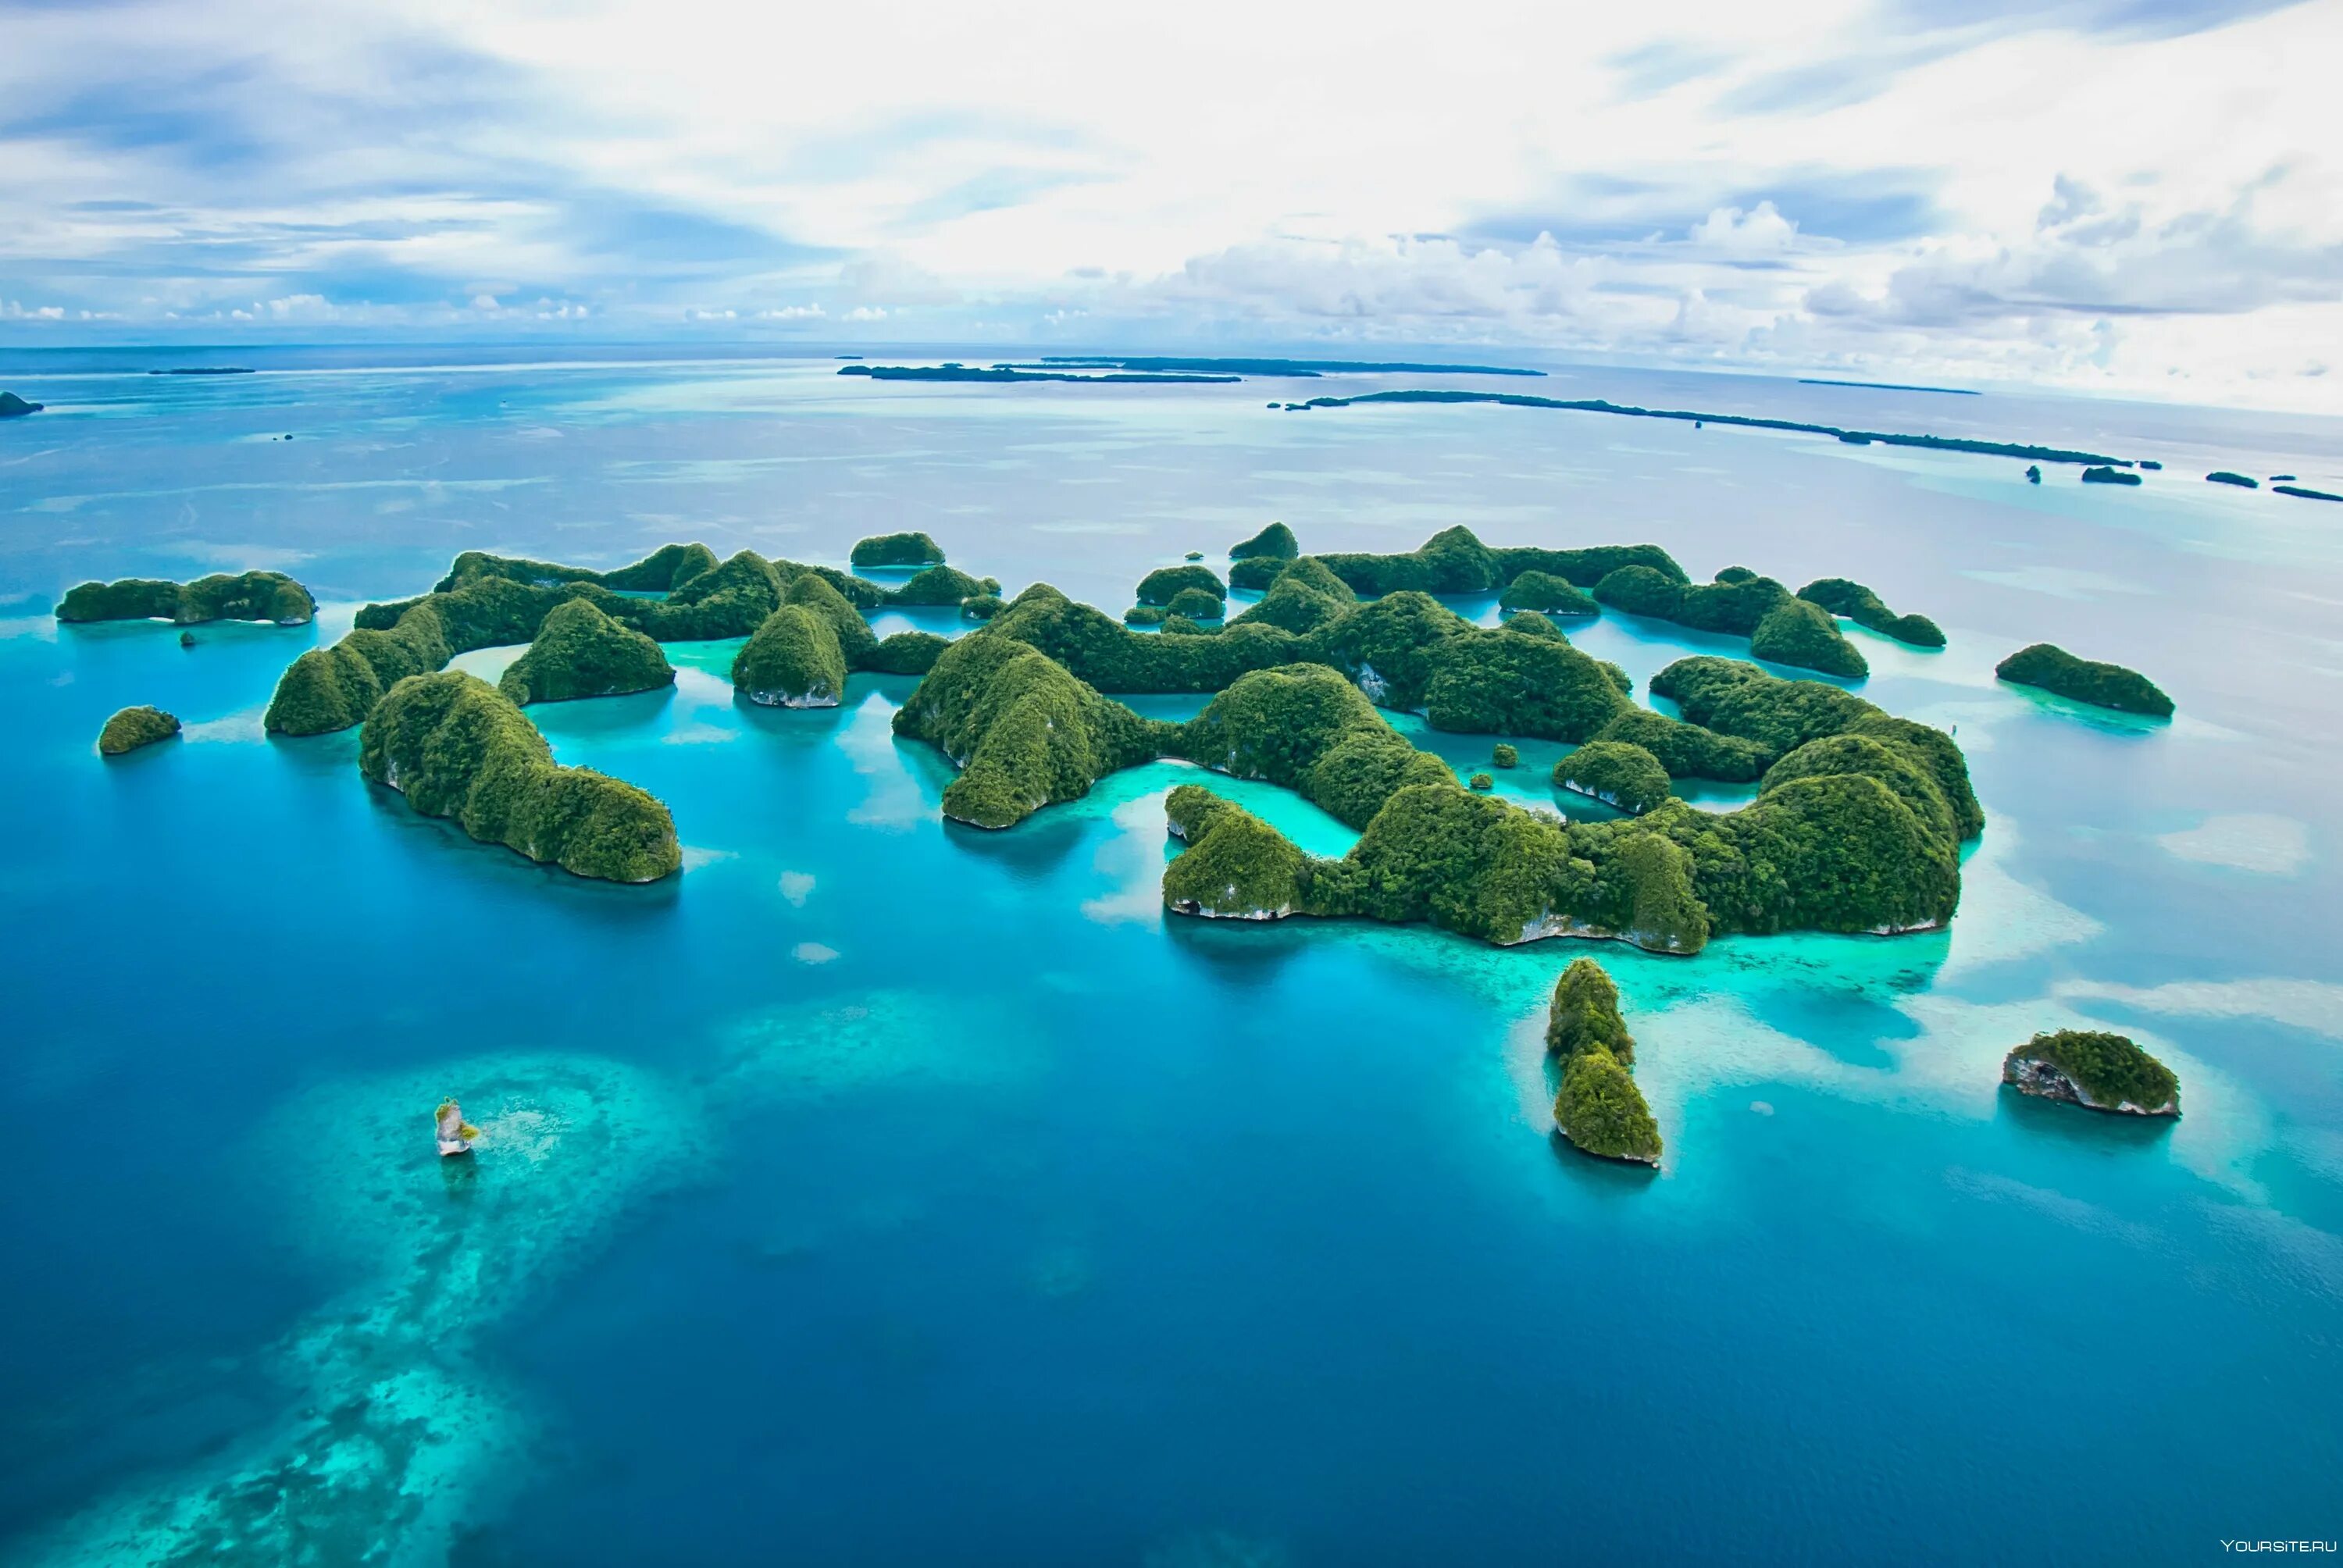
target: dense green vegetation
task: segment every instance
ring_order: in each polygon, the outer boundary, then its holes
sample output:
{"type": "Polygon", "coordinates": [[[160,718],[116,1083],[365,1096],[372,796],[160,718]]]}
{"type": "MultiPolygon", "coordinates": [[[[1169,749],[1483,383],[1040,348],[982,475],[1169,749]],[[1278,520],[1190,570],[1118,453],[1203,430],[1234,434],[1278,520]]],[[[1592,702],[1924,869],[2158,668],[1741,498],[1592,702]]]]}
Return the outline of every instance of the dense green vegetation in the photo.
{"type": "Polygon", "coordinates": [[[789,602],[773,611],[735,657],[730,674],[735,689],[750,701],[763,705],[804,708],[838,706],[844,694],[849,665],[832,621],[810,606],[789,602]]]}
{"type": "Polygon", "coordinates": [[[986,828],[1008,828],[1043,805],[1081,797],[1101,775],[1155,757],[1172,727],[1154,724],[1113,703],[1034,647],[1002,633],[998,623],[950,644],[893,720],[896,733],[939,746],[963,771],[944,792],[942,809],[951,819],[986,828]]]}
{"type": "Polygon", "coordinates": [[[960,607],[963,618],[979,622],[989,621],[1006,608],[1006,601],[997,593],[982,593],[962,599],[960,607]]]}
{"type": "Polygon", "coordinates": [[[2139,486],[2144,482],[2139,475],[2106,466],[2094,466],[2084,468],[2081,477],[2082,483],[2124,486],[2139,486]]]}
{"type": "Polygon", "coordinates": [[[70,623],[162,618],[184,625],[226,619],[272,622],[282,625],[306,624],[314,618],[316,603],[305,587],[281,573],[251,570],[241,574],[212,574],[186,584],[159,579],[123,579],[110,583],[86,582],[71,588],[55,611],[58,619],[70,623]]]}
{"type": "Polygon", "coordinates": [[[1785,598],[1765,614],[1751,636],[1752,655],[1769,661],[1850,678],[1867,677],[1867,660],[1838,629],[1835,618],[1819,606],[1799,598],[1785,598]]]}
{"type": "Polygon", "coordinates": [[[1655,757],[1640,746],[1616,741],[1596,740],[1582,746],[1556,764],[1553,777],[1558,787],[1594,798],[1632,814],[1641,815],[1663,804],[1671,795],[1671,777],[1655,757]]]}
{"type": "Polygon", "coordinates": [[[1273,627],[1298,635],[1312,632],[1353,611],[1357,600],[1350,588],[1313,557],[1289,563],[1278,562],[1279,574],[1261,601],[1232,618],[1235,624],[1273,627]]]}
{"type": "Polygon", "coordinates": [[[947,558],[943,550],[925,532],[900,532],[863,538],[854,545],[849,558],[855,568],[917,567],[943,563],[947,558]]]}
{"type": "Polygon", "coordinates": [[[937,565],[918,571],[886,597],[885,604],[921,607],[955,606],[989,591],[983,581],[950,566],[937,565]]]}
{"type": "Polygon", "coordinates": [[[178,735],[183,726],[176,716],[150,706],[126,707],[110,717],[103,727],[97,742],[100,754],[109,757],[118,756],[178,735]]]}
{"type": "Polygon", "coordinates": [[[1232,561],[1258,558],[1289,560],[1298,558],[1300,553],[1297,538],[1290,528],[1281,520],[1266,526],[1254,536],[1231,548],[1229,555],[1232,561]]]}
{"type": "Polygon", "coordinates": [[[440,669],[455,653],[437,607],[417,600],[387,630],[361,626],[330,647],[307,650],[296,659],[280,679],[264,718],[267,731],[300,737],[343,729],[361,722],[391,687],[403,678],[440,669]]]}
{"type": "Polygon", "coordinates": [[[642,789],[590,770],[557,766],[543,739],[514,703],[476,677],[452,671],[411,677],[397,683],[366,718],[358,764],[366,778],[401,791],[418,812],[454,819],[472,838],[506,845],[535,860],[558,864],[578,875],[627,882],[652,881],[679,869],[681,853],[668,809],[642,789]]]}
{"type": "Polygon", "coordinates": [[[1572,549],[1486,546],[1461,525],[1437,533],[1414,551],[1398,554],[1339,553],[1318,557],[1359,595],[1378,596],[1408,589],[1432,593],[1482,594],[1501,588],[1525,572],[1537,571],[1586,588],[1611,572],[1629,565],[1645,566],[1677,582],[1684,580],[1682,568],[1656,545],[1607,546],[1572,549]]]}
{"type": "Polygon", "coordinates": [[[1519,755],[1517,748],[1511,744],[1500,742],[1493,746],[1492,759],[1493,766],[1500,769],[1511,769],[1519,765],[1519,755]]]}
{"type": "Polygon", "coordinates": [[[1479,771],[1471,775],[1467,781],[1467,788],[1476,791],[1486,792],[1493,789],[1494,782],[1493,776],[1486,771],[1479,771]]]}
{"type": "Polygon", "coordinates": [[[1389,727],[1353,684],[1322,664],[1296,664],[1245,674],[1230,684],[1199,716],[1167,737],[1162,749],[1218,770],[1292,789],[1353,828],[1363,828],[1395,790],[1411,782],[1439,782],[1453,788],[1453,775],[1440,759],[1414,748],[1389,727]]]}
{"type": "Polygon", "coordinates": [[[1167,610],[1160,627],[1160,634],[1176,638],[1209,635],[1209,629],[1187,615],[1172,613],[1167,610]]]}
{"type": "Polygon", "coordinates": [[[1611,1051],[1597,1044],[1574,1054],[1564,1064],[1561,1087],[1554,1107],[1554,1121],[1565,1137],[1581,1151],[1604,1158],[1657,1166],[1663,1152],[1662,1140],[1655,1122],[1632,1077],[1611,1051]]]}
{"type": "Polygon", "coordinates": [[[1166,867],[1161,889],[1166,905],[1182,913],[1222,918],[1269,919],[1291,913],[1299,904],[1309,859],[1281,834],[1248,812],[1196,784],[1175,787],[1165,802],[1171,833],[1185,840],[1188,847],[1166,867]]]}
{"type": "Polygon", "coordinates": [[[507,668],[498,685],[516,705],[608,696],[652,689],[674,682],[675,672],[655,640],[610,618],[588,600],[567,600],[547,614],[527,652],[507,668]]]}
{"type": "Polygon", "coordinates": [[[1750,637],[1758,658],[1848,677],[1861,676],[1868,670],[1861,655],[1840,633],[1834,620],[1792,595],[1781,583],[1738,568],[1728,568],[1709,585],[1687,585],[1645,566],[1629,565],[1607,575],[1594,588],[1594,597],[1605,606],[1704,630],[1750,637]]]}
{"type": "Polygon", "coordinates": [[[1726,782],[1750,782],[1760,779],[1775,754],[1752,741],[1680,721],[1648,709],[1628,706],[1594,736],[1594,741],[1629,744],[1652,755],[1672,779],[1705,779],[1726,782]]]}
{"type": "Polygon", "coordinates": [[[1164,608],[1166,618],[1178,617],[1192,621],[1221,620],[1225,613],[1225,606],[1222,598],[1200,588],[1189,587],[1178,590],[1164,608]]]}
{"type": "MultiPolygon", "coordinates": [[[[1464,733],[1497,733],[1576,741],[1594,735],[1630,705],[1610,668],[1560,638],[1534,635],[1509,627],[1494,629],[1473,628],[1438,639],[1420,662],[1431,672],[1421,691],[1426,718],[1436,729],[1464,733]]],[[[1395,599],[1384,599],[1353,618],[1362,621],[1395,599]]],[[[1413,668],[1418,660],[1391,661],[1403,669],[1413,668]]]]}
{"type": "Polygon", "coordinates": [[[863,662],[861,667],[880,674],[917,676],[927,673],[950,643],[950,639],[929,632],[914,630],[891,634],[880,641],[871,654],[863,662]]]}
{"type": "Polygon", "coordinates": [[[1499,598],[1500,609],[1534,611],[1573,616],[1592,616],[1599,613],[1600,606],[1587,592],[1561,577],[1532,569],[1520,574],[1505,587],[1499,598]]]}
{"type": "Polygon", "coordinates": [[[1799,590],[1797,598],[1818,605],[1835,616],[1845,617],[1870,629],[1915,646],[1934,648],[1946,646],[1945,633],[1929,618],[1916,614],[1895,615],[1872,589],[1851,579],[1830,578],[1815,580],[1799,590]]]}
{"type": "Polygon", "coordinates": [[[1635,1045],[1620,1015],[1618,990],[1605,970],[1591,958],[1574,959],[1558,979],[1550,1002],[1545,1043],[1549,1052],[1565,1059],[1594,1046],[1607,1049],[1622,1064],[1633,1064],[1635,1045]]]}
{"type": "Polygon", "coordinates": [[[2004,1063],[2004,1080],[2053,1098],[2068,1098],[2056,1080],[2028,1070],[2028,1064],[2046,1064],[2079,1093],[2078,1104],[2112,1112],[2128,1107],[2139,1114],[2177,1114],[2180,1086],[2176,1073],[2126,1036],[2102,1031],[2062,1030],[2036,1034],[2028,1043],[2011,1051],[2004,1063]]]}
{"type": "Polygon", "coordinates": [[[1216,573],[1201,565],[1183,565],[1158,568],[1149,573],[1139,585],[1135,595],[1138,604],[1168,608],[1180,592],[1189,589],[1198,590],[1218,601],[1226,599],[1227,588],[1216,573]]]}
{"type": "Polygon", "coordinates": [[[1258,556],[1233,560],[1227,579],[1232,588],[1257,592],[1268,590],[1291,563],[1285,557],[1258,556]]]}
{"type": "Polygon", "coordinates": [[[1653,678],[1651,691],[1675,702],[1687,723],[1756,743],[1771,762],[1812,740],[1845,733],[1865,735],[1902,750],[1943,792],[1959,839],[1975,837],[1985,821],[1969,780],[1965,759],[1948,735],[1929,727],[1892,716],[1855,694],[1825,683],[1777,678],[1748,663],[1710,657],[1696,657],[1675,661],[1653,678]]]}
{"type": "Polygon", "coordinates": [[[2176,710],[2170,698],[2145,677],[2122,666],[2080,658],[2056,646],[2045,642],[2027,647],[2004,659],[1995,670],[1998,678],[2043,689],[2082,702],[2125,712],[2167,718],[2176,710]]]}
{"type": "Polygon", "coordinates": [[[1125,612],[1122,618],[1126,626],[1161,627],[1169,613],[1163,607],[1135,605],[1125,612]]]}

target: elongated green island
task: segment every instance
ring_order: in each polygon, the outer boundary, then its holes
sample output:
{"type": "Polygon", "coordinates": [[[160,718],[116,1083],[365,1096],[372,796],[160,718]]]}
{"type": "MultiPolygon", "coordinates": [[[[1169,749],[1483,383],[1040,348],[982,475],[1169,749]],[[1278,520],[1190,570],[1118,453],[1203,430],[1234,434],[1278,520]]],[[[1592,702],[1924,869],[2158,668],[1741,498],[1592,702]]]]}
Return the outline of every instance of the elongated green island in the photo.
{"type": "Polygon", "coordinates": [[[1547,1050],[1560,1063],[1561,1082],[1553,1111],[1558,1131],[1578,1150],[1596,1157],[1656,1167],[1664,1150],[1657,1126],[1631,1074],[1635,1045],[1620,1015],[1618,990],[1605,970],[1590,959],[1575,959],[1558,980],[1549,1007],[1546,1038],[1547,1050]]]}
{"type": "Polygon", "coordinates": [[[2176,709],[2171,699],[2146,677],[2119,665],[2080,658],[2052,644],[2043,643],[2027,647],[2002,660],[1995,671],[2000,679],[2036,688],[2071,699],[2115,710],[2168,719],[2176,709]]]}
{"type": "Polygon", "coordinates": [[[2179,1115],[2179,1083],[2176,1074],[2127,1036],[2104,1031],[2064,1030],[2036,1034],[2029,1042],[2010,1051],[2004,1063],[2003,1081],[2025,1093],[2107,1112],[2152,1117],[2172,1117],[2179,1115]]]}
{"type": "Polygon", "coordinates": [[[183,584],[165,579],[122,579],[111,582],[85,582],[70,589],[55,609],[56,618],[69,623],[159,618],[187,626],[225,619],[270,622],[286,626],[306,624],[315,618],[315,601],[306,588],[287,576],[271,571],[251,571],[239,574],[214,574],[183,584]]]}
{"type": "Polygon", "coordinates": [[[1871,588],[1846,578],[1830,578],[1815,580],[1798,590],[1798,598],[1820,606],[1834,616],[1844,617],[1881,634],[1917,647],[1937,648],[1946,646],[1946,636],[1932,619],[1917,614],[1896,615],[1871,588]]]}
{"type": "Polygon", "coordinates": [[[855,568],[920,567],[943,564],[948,557],[926,532],[909,531],[866,538],[856,542],[849,555],[855,568]]]}
{"type": "Polygon", "coordinates": [[[401,792],[419,813],[454,819],[473,839],[504,845],[536,861],[555,864],[579,876],[624,882],[653,881],[680,869],[680,849],[669,810],[646,791],[593,770],[556,765],[543,739],[512,701],[485,682],[459,671],[409,677],[397,683],[367,716],[360,739],[359,769],[367,779],[401,792]]]}

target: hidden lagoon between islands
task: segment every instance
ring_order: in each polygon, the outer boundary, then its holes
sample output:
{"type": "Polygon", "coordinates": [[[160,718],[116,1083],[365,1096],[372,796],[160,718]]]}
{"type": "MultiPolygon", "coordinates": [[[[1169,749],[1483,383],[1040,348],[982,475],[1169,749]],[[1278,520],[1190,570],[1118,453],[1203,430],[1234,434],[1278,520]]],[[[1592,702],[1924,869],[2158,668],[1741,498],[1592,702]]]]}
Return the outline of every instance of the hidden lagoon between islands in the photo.
{"type": "MultiPolygon", "coordinates": [[[[647,884],[682,869],[681,841],[667,805],[628,781],[558,762],[525,708],[657,689],[676,678],[661,643],[745,638],[730,668],[739,699],[779,708],[836,707],[856,671],[919,678],[892,720],[897,735],[937,747],[959,771],[941,795],[948,819],[1001,831],[1124,769],[1169,759],[1294,791],[1360,835],[1340,858],[1315,857],[1208,784],[1181,784],[1166,799],[1167,832],[1182,846],[1161,872],[1163,906],[1187,918],[1261,922],[1313,916],[1430,925],[1500,946],[1568,936],[1691,959],[1717,936],[1805,931],[1890,936],[1942,928],[1959,907],[1962,849],[1985,826],[1959,747],[1946,731],[1890,714],[1843,686],[1714,655],[1677,659],[1650,681],[1674,716],[1638,704],[1626,672],[1576,648],[1554,618],[1624,613],[1746,638],[1756,658],[1848,681],[1868,671],[1841,618],[1923,649],[1945,646],[1936,624],[1845,578],[1790,588],[1742,566],[1698,584],[1659,546],[1491,547],[1457,527],[1410,552],[1308,555],[1281,522],[1229,549],[1229,578],[1197,561],[1150,572],[1121,620],[1038,582],[1015,595],[951,566],[927,534],[882,535],[854,547],[855,572],[677,543],[609,571],[466,551],[427,595],[362,608],[347,637],[293,659],[266,709],[266,730],[290,738],[358,728],[360,775],[474,838],[588,879],[647,884]],[[1553,768],[1555,789],[1608,809],[1585,818],[1502,798],[1396,731],[1379,709],[1420,713],[1434,730],[1555,740],[1576,748],[1553,768]],[[970,631],[875,634],[865,612],[893,607],[959,608],[970,631]],[[1201,714],[1182,723],[1142,717],[1114,694],[1209,694],[1201,714]],[[1702,810],[1676,795],[1678,781],[1756,785],[1755,798],[1730,811],[1702,810]],[[459,653],[526,644],[496,686],[447,666],[459,653]],[[1434,596],[1495,593],[1508,614],[1495,628],[1471,624],[1434,596]],[[1231,582],[1262,596],[1231,615],[1231,582]]],[[[1592,1155],[1656,1166],[1660,1141],[1632,1077],[1634,1050],[1607,974],[1582,959],[1557,987],[1550,1028],[1558,1133],[1592,1155]]],[[[2178,1084],[2122,1036],[2041,1037],[2012,1052],[2003,1077],[2015,1091],[2112,1112],[2177,1115],[2178,1084]]],[[[251,572],[239,578],[81,585],[58,607],[59,618],[307,621],[315,604],[289,578],[251,572]]],[[[2123,711],[2168,718],[2170,700],[2141,676],[2040,644],[2004,661],[2002,678],[2123,711]]],[[[107,725],[109,756],[176,733],[168,715],[131,709],[107,725]]],[[[1518,767],[1514,747],[1499,744],[1494,766],[1518,767]]]]}

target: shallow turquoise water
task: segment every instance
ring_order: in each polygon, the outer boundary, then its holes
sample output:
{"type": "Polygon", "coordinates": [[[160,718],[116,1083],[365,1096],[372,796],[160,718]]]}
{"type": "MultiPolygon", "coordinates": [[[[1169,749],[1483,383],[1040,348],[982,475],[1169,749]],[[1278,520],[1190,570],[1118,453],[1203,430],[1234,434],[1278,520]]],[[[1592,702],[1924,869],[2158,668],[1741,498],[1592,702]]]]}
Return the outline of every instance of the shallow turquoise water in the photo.
{"type": "MultiPolygon", "coordinates": [[[[2225,465],[2337,478],[2334,426],[2107,405],[1958,399],[1991,435],[2108,442],[2170,467],[2127,496],[2024,485],[2016,465],[1484,408],[1265,414],[1255,388],[892,389],[780,363],[372,369],[287,355],[282,372],[216,382],[97,373],[6,381],[57,410],[0,430],[0,696],[9,727],[2,1087],[14,1111],[0,1207],[18,1266],[0,1282],[0,1541],[25,1562],[246,1561],[671,1562],[2200,1561],[2227,1538],[2335,1536],[2343,1211],[2343,979],[2334,958],[2341,553],[2319,508],[2187,480],[2225,465]],[[670,537],[837,561],[863,532],[925,527],[967,568],[1121,607],[1140,574],[1276,518],[1316,548],[1399,548],[1459,520],[1503,543],[1657,539],[1693,568],[1858,576],[1952,633],[1938,655],[1863,637],[1875,701],[1959,730],[1990,819],[1949,934],[1723,941],[1690,962],[1607,947],[1670,1156],[1656,1176],[1594,1165],[1550,1141],[1537,1015],[1571,944],[1499,951],[1418,930],[1166,920],[1161,795],[1193,769],[1138,769],[1000,836],[946,827],[936,809],[949,766],[888,729],[910,681],[863,679],[826,714],[736,708],[726,644],[679,646],[674,691],[531,710],[557,750],[660,794],[688,845],[686,874],[653,890],[593,887],[470,841],[358,781],[353,736],[267,741],[257,717],[282,665],[373,598],[417,591],[464,547],[614,564],[670,537]],[[333,600],[317,628],[56,628],[46,601],[79,577],[282,564],[333,600]],[[2132,1031],[2182,1072],[2187,1116],[2146,1129],[2001,1095],[1998,1058],[2032,1030],[2090,1020],[2132,1031]],[[2181,704],[2169,727],[2099,719],[1993,684],[1996,658],[2041,637],[2147,668],[2181,704]],[[106,766],[91,745],[106,713],[139,700],[181,714],[186,739],[106,766]],[[431,1157],[428,1106],[450,1091],[494,1133],[468,1174],[431,1157]]],[[[1620,400],[1903,415],[1894,395],[1586,371],[1579,385],[1620,400]]],[[[1636,678],[1713,640],[1605,617],[1571,635],[1636,678]]],[[[1300,800],[1255,787],[1243,799],[1323,853],[1352,835],[1300,800]]],[[[1395,723],[1472,771],[1492,740],[1395,723]]],[[[1508,790],[1542,801],[1554,747],[1530,744],[1508,790]]]]}

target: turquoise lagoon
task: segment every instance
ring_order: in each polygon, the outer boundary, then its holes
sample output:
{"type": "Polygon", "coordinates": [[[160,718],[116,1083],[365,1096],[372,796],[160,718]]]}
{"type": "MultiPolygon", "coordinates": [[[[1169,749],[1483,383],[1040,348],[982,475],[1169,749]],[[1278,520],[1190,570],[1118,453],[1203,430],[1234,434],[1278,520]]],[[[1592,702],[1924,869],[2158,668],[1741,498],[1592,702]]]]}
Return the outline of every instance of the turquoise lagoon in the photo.
{"type": "MultiPolygon", "coordinates": [[[[2343,769],[2343,534],[2333,508],[2199,483],[2214,467],[2343,479],[2343,428],[2300,417],[1558,367],[1543,392],[2097,447],[2167,463],[2139,491],[2084,490],[2072,471],[1739,431],[1480,407],[1266,412],[1267,387],[974,388],[840,381],[827,360],[270,351],[251,377],[145,377],[159,356],[16,356],[0,377],[51,411],[0,428],[0,772],[6,1271],[0,1282],[0,1556],[28,1563],[1118,1562],[1161,1565],[1460,1562],[2194,1562],[2237,1538],[2334,1538],[2343,1519],[2343,978],[2336,777],[2343,769]],[[613,565],[671,538],[839,563],[863,533],[925,528],[967,568],[1121,608],[1143,571],[1280,517],[1312,548],[1402,548],[1455,521],[1503,543],[1661,542],[1693,569],[1854,576],[1947,627],[1951,648],[1924,655],[1858,632],[1883,706],[1957,729],[1989,816],[1951,931],[1895,940],[1731,940],[1688,961],[1557,942],[1498,951],[1432,932],[1349,924],[1202,925],[1161,914],[1162,794],[1193,769],[1147,767],[997,836],[940,820],[948,763],[889,729],[910,681],[860,678],[833,712],[736,707],[723,644],[677,647],[673,691],[531,709],[557,752],[658,792],[688,845],[684,875],[649,890],[589,885],[472,842],[358,780],[355,735],[270,741],[258,721],[277,671],[369,599],[418,591],[466,547],[613,565]],[[1551,1140],[1539,1015],[1558,970],[1591,950],[1619,979],[1668,1160],[1656,1175],[1594,1164],[1551,1140]],[[329,602],[317,628],[56,627],[48,607],[75,579],[255,566],[293,570],[329,602]],[[2182,1072],[2187,1116],[2147,1128],[2002,1094],[2001,1053],[2061,1024],[2130,1031],[2182,1072]],[[2170,725],[2132,724],[1994,684],[1997,658],[2041,638],[2145,668],[2179,701],[2170,725]],[[106,713],[151,700],[187,720],[186,738],[107,766],[93,749],[106,713]],[[465,1169],[431,1156],[428,1109],[450,1091],[492,1135],[465,1169]]],[[[1644,682],[1673,657],[1738,645],[1607,616],[1571,634],[1644,682]]],[[[1213,779],[1324,854],[1352,835],[1290,795],[1213,779]]],[[[1394,719],[1469,773],[1493,740],[1394,719]]],[[[1503,789],[1542,802],[1557,747],[1528,743],[1503,789]]]]}

